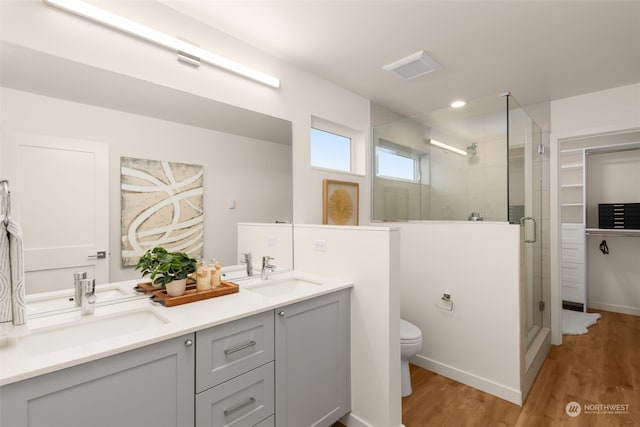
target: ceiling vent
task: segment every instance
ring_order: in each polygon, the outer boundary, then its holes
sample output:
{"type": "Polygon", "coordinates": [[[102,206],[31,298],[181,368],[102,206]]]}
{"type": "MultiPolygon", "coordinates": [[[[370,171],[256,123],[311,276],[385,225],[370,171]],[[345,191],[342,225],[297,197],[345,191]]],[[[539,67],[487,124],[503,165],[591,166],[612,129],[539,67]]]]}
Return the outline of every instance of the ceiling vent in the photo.
{"type": "Polygon", "coordinates": [[[405,80],[410,80],[437,70],[441,68],[441,65],[432,58],[424,51],[419,51],[407,57],[394,62],[383,67],[384,70],[392,72],[397,76],[405,80]]]}

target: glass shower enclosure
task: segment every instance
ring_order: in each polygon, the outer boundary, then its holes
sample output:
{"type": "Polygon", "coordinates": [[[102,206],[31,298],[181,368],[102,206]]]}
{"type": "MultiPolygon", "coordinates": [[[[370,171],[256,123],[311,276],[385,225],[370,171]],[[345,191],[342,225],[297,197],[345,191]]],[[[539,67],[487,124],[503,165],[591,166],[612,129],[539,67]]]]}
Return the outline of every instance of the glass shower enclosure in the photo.
{"type": "Polygon", "coordinates": [[[542,150],[540,129],[511,95],[503,94],[471,101],[463,109],[447,108],[407,118],[394,119],[374,126],[372,131],[373,151],[372,220],[377,221],[495,221],[519,224],[521,229],[521,287],[526,307],[523,336],[527,347],[533,342],[542,325],[544,305],[542,293],[542,150]]]}
{"type": "Polygon", "coordinates": [[[521,274],[522,286],[526,308],[526,317],[524,321],[526,348],[530,347],[543,325],[543,314],[545,306],[542,290],[543,275],[542,271],[543,257],[543,231],[542,222],[543,184],[542,177],[544,149],[541,130],[512,96],[507,96],[509,171],[509,223],[521,223],[521,274]]]}

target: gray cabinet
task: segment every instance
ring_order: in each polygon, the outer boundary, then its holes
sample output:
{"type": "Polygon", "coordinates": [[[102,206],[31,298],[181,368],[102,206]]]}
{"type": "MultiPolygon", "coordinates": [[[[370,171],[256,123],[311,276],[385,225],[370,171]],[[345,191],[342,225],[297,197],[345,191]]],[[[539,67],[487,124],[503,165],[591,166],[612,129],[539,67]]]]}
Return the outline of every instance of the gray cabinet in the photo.
{"type": "Polygon", "coordinates": [[[10,427],[86,427],[135,427],[146,426],[163,427],[192,426],[194,422],[194,358],[193,333],[184,336],[102,359],[0,387],[0,425],[10,427]]]}
{"type": "Polygon", "coordinates": [[[147,427],[219,427],[276,427],[329,426],[350,410],[350,290],[344,290],[283,307],[275,311],[266,312],[141,348],[4,386],[0,388],[0,426],[15,427],[147,427]]]}
{"type": "Polygon", "coordinates": [[[350,290],[344,290],[276,309],[275,330],[276,353],[275,357],[276,379],[276,426],[281,427],[319,426],[330,426],[350,410],[350,290]]]}
{"type": "Polygon", "coordinates": [[[220,426],[239,427],[254,427],[274,415],[274,317],[273,310],[263,313],[197,332],[196,369],[196,397],[195,408],[196,427],[216,427],[220,426]]]}

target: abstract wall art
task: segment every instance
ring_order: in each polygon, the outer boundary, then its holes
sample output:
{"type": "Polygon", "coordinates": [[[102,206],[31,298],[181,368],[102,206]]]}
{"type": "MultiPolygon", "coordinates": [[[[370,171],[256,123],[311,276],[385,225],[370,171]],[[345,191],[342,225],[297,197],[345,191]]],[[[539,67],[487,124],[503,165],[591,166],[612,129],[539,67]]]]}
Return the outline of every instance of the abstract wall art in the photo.
{"type": "Polygon", "coordinates": [[[121,157],[121,254],[123,266],[135,266],[139,259],[147,250],[157,246],[162,246],[168,250],[185,252],[192,258],[203,258],[203,166],[172,162],[121,157]]]}

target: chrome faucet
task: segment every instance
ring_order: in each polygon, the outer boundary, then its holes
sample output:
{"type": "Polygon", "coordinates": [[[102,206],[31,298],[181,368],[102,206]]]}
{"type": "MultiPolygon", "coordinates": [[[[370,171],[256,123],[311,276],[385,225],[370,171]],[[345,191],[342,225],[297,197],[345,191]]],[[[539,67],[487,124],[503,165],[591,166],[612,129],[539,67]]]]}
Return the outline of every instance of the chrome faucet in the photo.
{"type": "Polygon", "coordinates": [[[246,264],[246,268],[247,276],[252,276],[253,274],[252,256],[251,253],[242,253],[241,255],[245,258],[242,260],[240,260],[240,264],[246,264]]]}
{"type": "Polygon", "coordinates": [[[95,279],[84,279],[80,281],[81,283],[81,293],[82,297],[81,310],[81,315],[91,315],[94,313],[94,309],[96,300],[95,289],[95,279]]]}
{"type": "Polygon", "coordinates": [[[269,276],[269,273],[273,272],[277,266],[270,264],[270,260],[274,260],[274,258],[269,256],[263,256],[262,258],[262,262],[261,279],[264,280],[268,280],[269,276]]]}
{"type": "Polygon", "coordinates": [[[75,300],[75,305],[76,307],[80,307],[82,303],[82,293],[81,280],[86,279],[88,273],[84,272],[74,272],[74,278],[75,300]]]}

